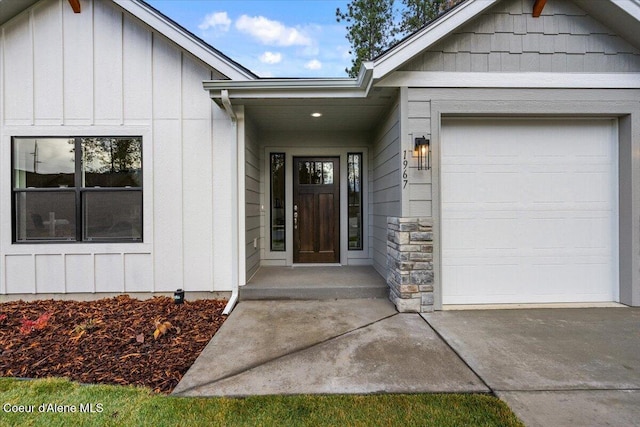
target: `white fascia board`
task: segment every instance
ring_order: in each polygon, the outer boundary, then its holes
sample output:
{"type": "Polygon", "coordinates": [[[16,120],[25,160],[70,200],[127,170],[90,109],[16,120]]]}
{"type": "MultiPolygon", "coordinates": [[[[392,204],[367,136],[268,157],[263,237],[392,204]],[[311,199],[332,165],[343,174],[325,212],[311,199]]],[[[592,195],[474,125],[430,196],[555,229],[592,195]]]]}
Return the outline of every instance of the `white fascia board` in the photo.
{"type": "Polygon", "coordinates": [[[612,4],[613,3],[628,14],[633,17],[638,21],[640,21],[640,0],[611,0],[612,4]]]}
{"type": "Polygon", "coordinates": [[[221,99],[224,91],[228,91],[229,99],[266,99],[289,98],[362,98],[367,96],[373,82],[373,69],[371,63],[364,63],[357,78],[297,79],[262,79],[247,81],[213,80],[203,82],[203,88],[208,91],[212,99],[221,99]]]}
{"type": "Polygon", "coordinates": [[[389,73],[395,70],[430,46],[436,43],[464,24],[501,0],[467,0],[453,9],[449,12],[421,30],[420,30],[374,60],[374,79],[379,79],[384,77],[389,73]]]}
{"type": "Polygon", "coordinates": [[[166,37],[207,64],[230,79],[245,80],[257,78],[252,73],[242,67],[232,63],[229,59],[219,54],[213,50],[206,44],[172,22],[168,21],[164,16],[153,9],[145,3],[135,0],[111,0],[116,4],[128,12],[148,25],[153,29],[166,37]]]}
{"type": "Polygon", "coordinates": [[[436,88],[543,88],[594,89],[640,89],[640,73],[558,73],[536,72],[515,73],[493,72],[433,72],[411,71],[397,71],[392,73],[384,79],[376,83],[376,87],[413,87],[436,88]]]}

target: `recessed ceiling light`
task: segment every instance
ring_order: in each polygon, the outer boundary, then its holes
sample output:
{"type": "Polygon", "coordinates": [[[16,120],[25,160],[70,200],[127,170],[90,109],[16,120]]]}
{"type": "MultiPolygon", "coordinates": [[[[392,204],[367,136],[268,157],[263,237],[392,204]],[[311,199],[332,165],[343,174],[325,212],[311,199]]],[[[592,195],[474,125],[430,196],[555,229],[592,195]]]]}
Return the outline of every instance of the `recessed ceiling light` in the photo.
{"type": "Polygon", "coordinates": [[[317,118],[321,117],[322,115],[323,114],[319,112],[315,112],[311,114],[312,117],[317,118]]]}

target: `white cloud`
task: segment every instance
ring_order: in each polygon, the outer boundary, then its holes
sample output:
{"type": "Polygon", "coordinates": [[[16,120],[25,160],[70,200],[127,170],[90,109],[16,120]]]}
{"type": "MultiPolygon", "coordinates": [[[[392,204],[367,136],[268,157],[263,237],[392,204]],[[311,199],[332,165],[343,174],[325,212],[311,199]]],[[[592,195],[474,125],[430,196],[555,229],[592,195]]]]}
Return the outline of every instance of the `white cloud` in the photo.
{"type": "Polygon", "coordinates": [[[259,58],[262,63],[271,64],[276,64],[281,62],[282,58],[282,54],[277,52],[276,53],[268,51],[265,51],[259,58]]]}
{"type": "Polygon", "coordinates": [[[269,70],[253,70],[253,72],[257,75],[262,78],[271,78],[276,76],[269,70]]]}
{"type": "Polygon", "coordinates": [[[349,47],[340,46],[336,49],[340,52],[340,57],[345,60],[348,60],[352,58],[352,55],[349,47]]]}
{"type": "Polygon", "coordinates": [[[249,34],[261,42],[266,45],[287,46],[299,45],[300,46],[309,46],[312,42],[310,38],[304,34],[298,29],[292,27],[288,27],[278,21],[271,20],[262,16],[250,17],[247,15],[242,15],[236,22],[235,26],[240,31],[249,34]]]}
{"type": "Polygon", "coordinates": [[[304,66],[306,69],[313,70],[318,70],[322,68],[322,64],[319,60],[315,59],[313,59],[305,64],[304,66]]]}
{"type": "Polygon", "coordinates": [[[318,46],[316,45],[310,45],[312,46],[307,46],[301,49],[300,54],[301,54],[307,57],[311,57],[316,56],[320,54],[320,50],[318,46]]]}
{"type": "Polygon", "coordinates": [[[201,30],[207,30],[212,28],[221,30],[225,32],[229,30],[231,24],[231,20],[228,16],[227,12],[217,12],[206,15],[201,24],[197,27],[201,30]]]}

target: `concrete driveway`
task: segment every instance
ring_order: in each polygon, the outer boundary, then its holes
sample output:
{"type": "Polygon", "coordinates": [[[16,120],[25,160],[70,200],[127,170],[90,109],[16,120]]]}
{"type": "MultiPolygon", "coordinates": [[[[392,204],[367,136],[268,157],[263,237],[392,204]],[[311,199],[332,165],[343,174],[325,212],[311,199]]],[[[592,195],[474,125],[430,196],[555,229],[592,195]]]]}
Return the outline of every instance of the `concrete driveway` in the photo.
{"type": "Polygon", "coordinates": [[[640,426],[640,308],[601,308],[494,310],[439,312],[422,316],[487,385],[495,393],[508,404],[527,426],[640,426]]]}

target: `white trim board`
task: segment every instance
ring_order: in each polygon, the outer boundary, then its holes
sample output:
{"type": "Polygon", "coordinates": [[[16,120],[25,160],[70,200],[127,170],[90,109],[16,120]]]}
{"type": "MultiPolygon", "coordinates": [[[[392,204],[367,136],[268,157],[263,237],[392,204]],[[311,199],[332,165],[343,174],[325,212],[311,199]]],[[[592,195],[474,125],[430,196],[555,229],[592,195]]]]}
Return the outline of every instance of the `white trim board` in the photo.
{"type": "Polygon", "coordinates": [[[493,73],[477,72],[433,72],[411,71],[396,71],[376,84],[377,87],[420,87],[443,88],[537,88],[600,89],[640,89],[640,73],[571,73],[519,72],[509,73],[497,72],[493,73]]]}
{"type": "Polygon", "coordinates": [[[214,80],[203,82],[203,88],[210,92],[211,98],[217,101],[222,98],[222,92],[226,90],[230,99],[268,99],[291,98],[366,98],[373,83],[373,72],[372,63],[366,62],[361,66],[358,78],[310,78],[300,79],[292,78],[278,79],[263,79],[244,81],[214,80]]]}

